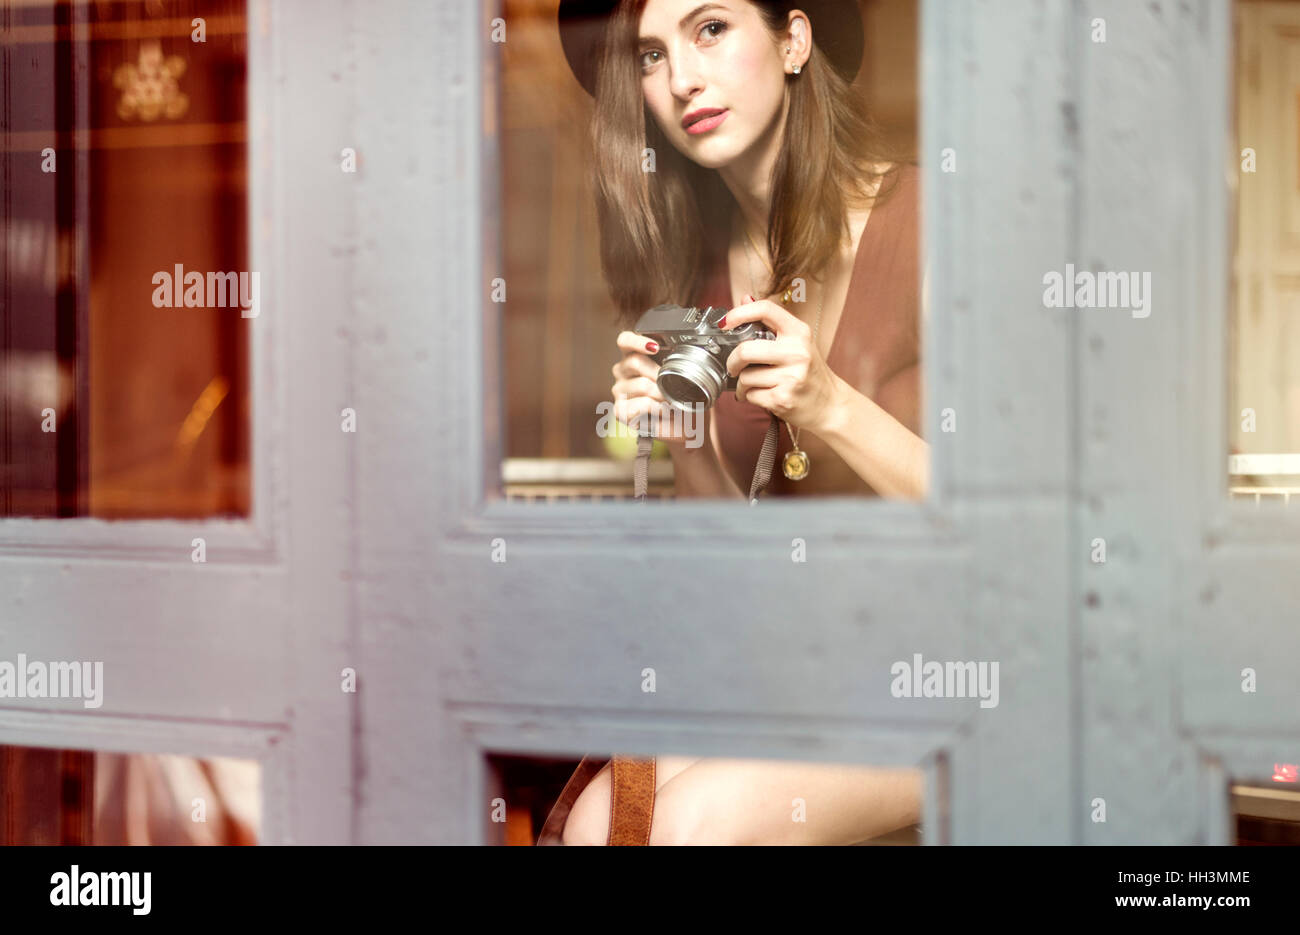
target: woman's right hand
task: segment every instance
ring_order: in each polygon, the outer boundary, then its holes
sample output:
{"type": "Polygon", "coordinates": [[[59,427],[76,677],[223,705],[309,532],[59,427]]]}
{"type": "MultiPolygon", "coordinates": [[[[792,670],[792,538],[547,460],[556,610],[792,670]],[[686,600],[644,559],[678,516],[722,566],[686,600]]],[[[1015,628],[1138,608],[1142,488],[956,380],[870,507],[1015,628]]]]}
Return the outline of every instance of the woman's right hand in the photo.
{"type": "Polygon", "coordinates": [[[643,418],[647,430],[657,438],[669,444],[683,444],[686,440],[682,418],[689,417],[689,413],[677,412],[667,403],[656,381],[660,365],[649,356],[659,349],[653,342],[631,331],[621,331],[617,338],[617,345],[623,353],[621,359],[611,367],[615,381],[611,389],[613,397],[615,418],[628,425],[636,432],[639,426],[638,419],[643,418]]]}

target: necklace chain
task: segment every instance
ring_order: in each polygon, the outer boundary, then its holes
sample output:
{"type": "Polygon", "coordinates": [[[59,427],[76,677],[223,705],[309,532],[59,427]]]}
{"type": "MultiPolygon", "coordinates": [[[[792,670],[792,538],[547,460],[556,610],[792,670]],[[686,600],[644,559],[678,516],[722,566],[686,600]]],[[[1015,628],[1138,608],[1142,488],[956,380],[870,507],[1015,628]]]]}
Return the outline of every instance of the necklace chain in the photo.
{"type": "MultiPolygon", "coordinates": [[[[753,275],[752,260],[750,248],[753,242],[748,229],[742,222],[746,238],[746,248],[747,266],[751,283],[751,296],[756,292],[753,275]]],[[[824,291],[819,300],[819,305],[813,332],[813,345],[815,350],[821,315],[824,302],[824,291]]],[[[787,431],[790,435],[792,443],[794,449],[798,450],[798,435],[802,432],[791,429],[790,424],[786,422],[787,431]]],[[[771,264],[764,260],[764,264],[768,266],[769,272],[773,272],[771,264]]],[[[752,251],[757,254],[757,248],[752,251]]],[[[791,293],[787,292],[787,296],[791,293]]]]}

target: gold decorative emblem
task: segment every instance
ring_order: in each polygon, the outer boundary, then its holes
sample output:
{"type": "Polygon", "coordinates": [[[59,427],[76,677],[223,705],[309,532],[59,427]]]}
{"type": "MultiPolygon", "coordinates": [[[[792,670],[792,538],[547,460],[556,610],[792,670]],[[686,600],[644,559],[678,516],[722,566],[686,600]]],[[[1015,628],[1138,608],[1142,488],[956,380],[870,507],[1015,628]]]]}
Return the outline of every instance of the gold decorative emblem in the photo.
{"type": "Polygon", "coordinates": [[[187,66],[185,59],[175,55],[164,56],[160,42],[154,41],[141,44],[138,64],[125,63],[114,69],[113,84],[122,91],[116,110],[119,117],[125,120],[137,118],[147,123],[162,116],[172,120],[181,117],[188,110],[188,96],[179,90],[178,79],[185,73],[187,66]]]}
{"type": "Polygon", "coordinates": [[[798,448],[795,448],[786,454],[783,460],[783,473],[789,480],[800,480],[807,476],[810,466],[810,460],[807,454],[798,448]]]}

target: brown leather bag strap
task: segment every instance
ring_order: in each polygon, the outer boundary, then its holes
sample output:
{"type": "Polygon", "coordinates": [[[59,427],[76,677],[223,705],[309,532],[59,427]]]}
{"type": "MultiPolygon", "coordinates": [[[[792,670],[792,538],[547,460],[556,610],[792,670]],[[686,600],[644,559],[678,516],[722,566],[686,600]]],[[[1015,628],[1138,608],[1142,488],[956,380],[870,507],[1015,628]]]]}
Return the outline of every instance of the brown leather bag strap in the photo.
{"type": "Polygon", "coordinates": [[[614,846],[649,845],[655,797],[655,760],[620,756],[613,756],[612,761],[612,782],[610,826],[607,844],[614,846]]]}
{"type": "Polygon", "coordinates": [[[575,802],[586,787],[608,762],[611,768],[612,780],[609,830],[606,843],[613,845],[648,845],[655,797],[655,762],[653,758],[645,759],[617,756],[611,758],[585,756],[575,769],[545,821],[536,841],[538,846],[561,845],[563,829],[575,802]]]}
{"type": "Polygon", "coordinates": [[[536,842],[537,846],[553,846],[562,845],[562,832],[574,804],[583,790],[609,760],[603,757],[584,756],[567,782],[544,822],[536,842]]]}

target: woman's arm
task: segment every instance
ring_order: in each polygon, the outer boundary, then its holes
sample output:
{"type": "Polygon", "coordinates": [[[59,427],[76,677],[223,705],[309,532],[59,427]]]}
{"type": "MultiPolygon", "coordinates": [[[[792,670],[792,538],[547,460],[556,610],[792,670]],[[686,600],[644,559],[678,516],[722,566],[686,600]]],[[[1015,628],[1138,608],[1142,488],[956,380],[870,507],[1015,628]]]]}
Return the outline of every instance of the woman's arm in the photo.
{"type": "Polygon", "coordinates": [[[915,407],[918,398],[919,366],[913,365],[892,377],[879,388],[875,402],[836,375],[833,400],[826,408],[826,420],[813,431],[829,444],[851,469],[883,496],[921,500],[928,490],[930,461],[929,445],[884,407],[888,406],[905,418],[920,419],[915,407]]]}
{"type": "Polygon", "coordinates": [[[929,445],[885,406],[888,399],[897,412],[910,412],[915,420],[919,403],[919,370],[915,364],[887,379],[873,394],[880,402],[871,399],[832,371],[814,341],[813,329],[771,300],[757,300],[731,309],[719,324],[724,331],[759,320],[775,332],[775,340],[748,340],[740,342],[727,358],[727,373],[737,377],[737,398],[758,405],[791,424],[805,427],[827,442],[851,469],[883,496],[923,499],[928,488],[929,445]]]}

